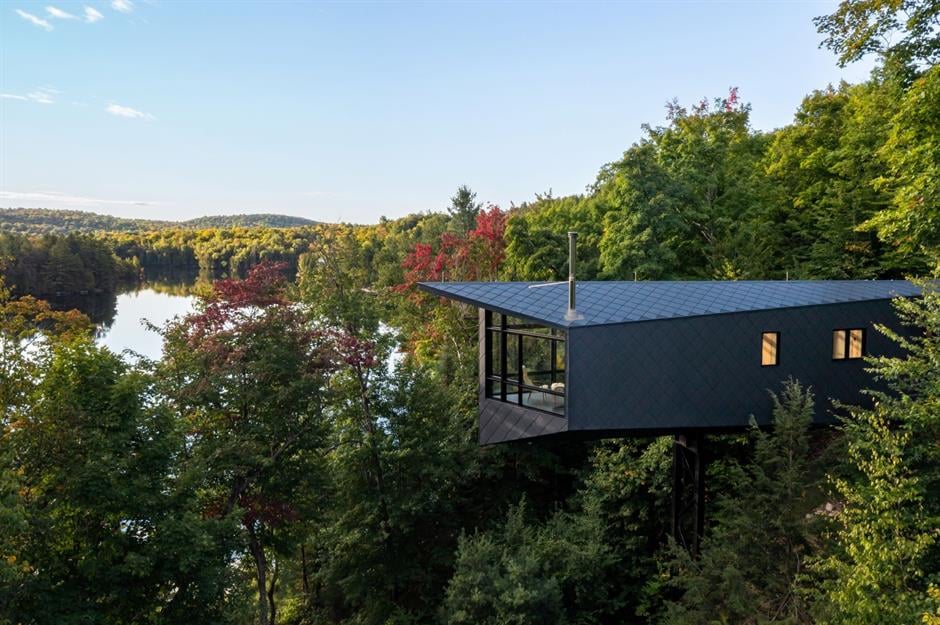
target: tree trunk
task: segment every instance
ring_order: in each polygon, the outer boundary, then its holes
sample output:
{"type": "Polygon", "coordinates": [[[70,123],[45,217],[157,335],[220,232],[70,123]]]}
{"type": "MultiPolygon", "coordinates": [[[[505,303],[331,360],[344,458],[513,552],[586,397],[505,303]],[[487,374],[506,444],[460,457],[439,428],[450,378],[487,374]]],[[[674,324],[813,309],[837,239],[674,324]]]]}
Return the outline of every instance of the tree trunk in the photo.
{"type": "Polygon", "coordinates": [[[270,625],[275,625],[277,612],[275,598],[276,587],[278,576],[278,560],[275,558],[272,565],[272,573],[270,585],[267,592],[267,596],[268,600],[270,617],[270,625]]]}
{"type": "Polygon", "coordinates": [[[259,625],[270,625],[268,614],[268,603],[266,595],[267,584],[266,577],[267,565],[264,551],[261,545],[254,527],[249,527],[249,549],[255,562],[256,570],[256,579],[258,590],[258,599],[259,625]]]}
{"type": "Polygon", "coordinates": [[[310,592],[308,570],[306,554],[305,545],[301,544],[301,552],[302,574],[302,587],[305,598],[309,596],[310,592]]]}
{"type": "MultiPolygon", "coordinates": [[[[386,495],[384,470],[377,442],[377,433],[369,397],[369,389],[364,373],[360,367],[356,367],[356,373],[359,381],[360,391],[368,444],[375,474],[377,492],[378,496],[383,529],[383,543],[388,567],[391,566],[392,550],[390,542],[392,530],[386,495]]],[[[397,580],[392,579],[392,600],[398,600],[398,587],[397,580]]]]}

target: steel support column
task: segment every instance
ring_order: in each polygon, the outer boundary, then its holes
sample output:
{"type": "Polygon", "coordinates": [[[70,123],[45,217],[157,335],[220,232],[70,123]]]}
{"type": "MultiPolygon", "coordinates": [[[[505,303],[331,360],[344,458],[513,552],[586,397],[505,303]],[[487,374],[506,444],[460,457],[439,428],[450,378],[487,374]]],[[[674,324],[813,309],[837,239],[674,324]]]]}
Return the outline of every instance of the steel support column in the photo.
{"type": "Polygon", "coordinates": [[[673,487],[672,510],[672,534],[677,543],[687,549],[694,555],[698,554],[704,527],[705,465],[703,457],[704,434],[680,434],[675,436],[673,447],[673,487]]]}

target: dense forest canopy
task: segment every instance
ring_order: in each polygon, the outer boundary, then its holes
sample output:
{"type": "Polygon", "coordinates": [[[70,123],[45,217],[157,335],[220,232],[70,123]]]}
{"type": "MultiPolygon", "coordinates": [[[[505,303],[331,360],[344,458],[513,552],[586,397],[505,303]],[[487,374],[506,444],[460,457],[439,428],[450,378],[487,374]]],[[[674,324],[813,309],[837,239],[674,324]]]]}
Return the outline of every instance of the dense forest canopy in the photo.
{"type": "Polygon", "coordinates": [[[232,224],[59,234],[3,234],[0,239],[5,279],[0,287],[0,625],[28,623],[156,624],[181,622],[286,625],[661,623],[666,624],[892,625],[940,622],[940,293],[927,281],[923,298],[896,302],[899,317],[916,330],[912,339],[890,334],[908,355],[868,363],[883,386],[866,406],[839,406],[793,379],[773,389],[774,427],[709,438],[707,528],[697,557],[669,540],[671,440],[666,438],[549,442],[479,448],[476,444],[477,318],[474,311],[421,294],[413,287],[420,280],[562,279],[567,274],[565,232],[579,231],[579,279],[731,279],[937,277],[940,271],[940,69],[936,64],[939,10],[934,0],[847,0],[817,22],[825,43],[846,62],[874,53],[880,62],[866,83],[824,86],[805,97],[791,124],[773,132],[756,132],[738,90],[687,107],[672,101],[662,124],[644,127],[642,139],[600,170],[595,183],[580,196],[543,196],[508,210],[482,202],[469,187],[459,187],[446,209],[363,226],[248,227],[232,224]],[[124,268],[194,267],[219,280],[198,296],[194,311],[161,327],[165,353],[156,361],[129,362],[95,343],[87,319],[23,294],[75,288],[106,288],[124,268]],[[834,410],[839,428],[810,430],[811,416],[834,410]]]}

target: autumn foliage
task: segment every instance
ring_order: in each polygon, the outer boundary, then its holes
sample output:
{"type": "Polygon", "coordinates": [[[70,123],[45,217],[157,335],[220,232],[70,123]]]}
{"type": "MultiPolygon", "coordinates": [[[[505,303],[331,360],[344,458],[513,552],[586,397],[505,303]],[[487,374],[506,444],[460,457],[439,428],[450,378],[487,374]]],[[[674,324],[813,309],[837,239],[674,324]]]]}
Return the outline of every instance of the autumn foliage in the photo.
{"type": "Polygon", "coordinates": [[[488,280],[495,279],[505,255],[505,231],[508,214],[495,205],[491,205],[477,216],[476,227],[465,236],[452,232],[443,232],[436,247],[429,244],[417,243],[402,263],[406,273],[404,282],[398,289],[404,292],[412,291],[416,282],[447,280],[459,281],[488,280]]]}

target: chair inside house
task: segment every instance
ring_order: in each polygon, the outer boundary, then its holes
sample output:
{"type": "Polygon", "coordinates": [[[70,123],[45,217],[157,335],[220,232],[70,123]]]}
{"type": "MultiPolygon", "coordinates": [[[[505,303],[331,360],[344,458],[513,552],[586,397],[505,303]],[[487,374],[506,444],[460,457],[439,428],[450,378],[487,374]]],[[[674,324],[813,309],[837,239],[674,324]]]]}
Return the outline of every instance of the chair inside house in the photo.
{"type": "Polygon", "coordinates": [[[551,392],[546,392],[528,389],[524,391],[522,401],[523,405],[557,412],[564,409],[564,400],[565,384],[562,382],[556,382],[549,384],[537,384],[530,376],[530,372],[527,366],[523,365],[522,368],[523,383],[530,387],[544,389],[551,392]]]}

